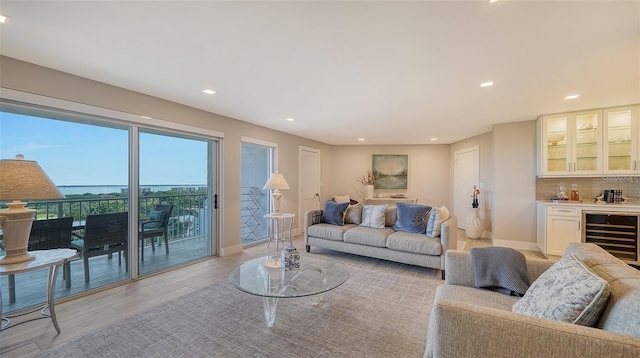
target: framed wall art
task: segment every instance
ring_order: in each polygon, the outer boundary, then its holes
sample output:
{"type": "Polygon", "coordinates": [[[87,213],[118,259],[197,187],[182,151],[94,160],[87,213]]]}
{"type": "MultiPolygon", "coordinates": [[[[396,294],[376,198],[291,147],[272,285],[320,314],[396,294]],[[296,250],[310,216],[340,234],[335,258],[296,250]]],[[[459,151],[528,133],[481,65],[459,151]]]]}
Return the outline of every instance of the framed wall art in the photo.
{"type": "Polygon", "coordinates": [[[408,167],[408,155],[380,155],[374,154],[372,157],[372,170],[377,179],[374,185],[374,188],[379,189],[407,189],[408,167]]]}

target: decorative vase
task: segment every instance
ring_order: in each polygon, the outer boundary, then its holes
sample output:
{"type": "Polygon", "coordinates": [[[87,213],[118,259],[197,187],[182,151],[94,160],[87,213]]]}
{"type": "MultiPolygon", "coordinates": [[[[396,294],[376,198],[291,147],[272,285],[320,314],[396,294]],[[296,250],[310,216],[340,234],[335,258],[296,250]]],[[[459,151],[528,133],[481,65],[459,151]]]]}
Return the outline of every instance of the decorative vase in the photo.
{"type": "Polygon", "coordinates": [[[285,278],[285,273],[289,271],[294,271],[300,269],[300,255],[296,248],[292,246],[286,246],[281,253],[281,263],[282,277],[285,278]]]}
{"type": "Polygon", "coordinates": [[[481,238],[483,232],[484,226],[484,221],[479,215],[479,208],[469,208],[469,215],[466,219],[466,227],[465,231],[468,238],[473,239],[477,239],[481,238]]]}
{"type": "Polygon", "coordinates": [[[366,185],[366,198],[373,198],[374,190],[374,186],[372,185],[366,185]]]}

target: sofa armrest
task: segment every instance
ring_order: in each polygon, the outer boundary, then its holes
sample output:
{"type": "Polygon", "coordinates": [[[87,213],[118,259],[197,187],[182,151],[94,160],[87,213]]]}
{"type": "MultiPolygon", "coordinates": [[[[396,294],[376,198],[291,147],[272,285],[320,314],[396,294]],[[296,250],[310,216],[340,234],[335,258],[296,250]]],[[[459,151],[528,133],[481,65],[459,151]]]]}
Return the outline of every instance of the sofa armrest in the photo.
{"type": "MultiPolygon", "coordinates": [[[[506,311],[445,300],[436,304],[433,311],[436,321],[436,332],[428,332],[437,335],[433,338],[433,357],[564,357],[640,357],[640,338],[619,334],[594,328],[521,315],[506,311]]],[[[427,351],[424,356],[431,356],[427,351]]]]}
{"type": "MultiPolygon", "coordinates": [[[[450,250],[446,252],[445,268],[446,272],[445,282],[448,284],[471,287],[475,287],[474,282],[474,267],[472,257],[470,251],[462,250],[450,250]]],[[[540,258],[527,258],[527,271],[530,284],[534,281],[556,261],[540,258]]]]}
{"type": "Polygon", "coordinates": [[[308,227],[309,227],[315,224],[319,224],[321,222],[323,210],[321,209],[317,209],[319,210],[314,210],[308,211],[305,213],[304,220],[304,237],[305,245],[308,245],[308,227]]]}

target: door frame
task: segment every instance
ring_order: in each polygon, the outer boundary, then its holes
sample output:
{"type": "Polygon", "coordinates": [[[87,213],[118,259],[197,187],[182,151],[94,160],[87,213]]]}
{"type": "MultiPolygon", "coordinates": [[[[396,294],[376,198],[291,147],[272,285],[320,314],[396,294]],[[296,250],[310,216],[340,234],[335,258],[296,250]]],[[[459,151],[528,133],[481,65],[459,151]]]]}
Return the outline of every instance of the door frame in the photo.
{"type": "MultiPolygon", "coordinates": [[[[299,188],[299,193],[298,213],[299,223],[297,229],[298,230],[297,234],[302,233],[304,222],[304,199],[302,193],[303,187],[302,185],[304,172],[303,174],[302,165],[299,165],[299,173],[298,182],[300,183],[299,188]]],[[[321,150],[316,148],[309,147],[303,146],[299,146],[299,156],[298,163],[302,163],[302,159],[303,151],[311,152],[317,154],[318,158],[318,190],[319,195],[317,204],[319,205],[322,191],[321,158],[321,150]]]]}

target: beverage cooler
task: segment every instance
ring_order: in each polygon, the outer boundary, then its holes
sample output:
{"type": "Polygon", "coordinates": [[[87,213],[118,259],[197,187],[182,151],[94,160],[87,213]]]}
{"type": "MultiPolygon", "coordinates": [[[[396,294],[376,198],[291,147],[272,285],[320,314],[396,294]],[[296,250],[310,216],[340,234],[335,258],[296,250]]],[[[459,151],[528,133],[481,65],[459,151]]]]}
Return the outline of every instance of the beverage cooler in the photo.
{"type": "Polygon", "coordinates": [[[601,247],[616,257],[627,263],[635,265],[640,264],[638,260],[639,255],[638,246],[639,223],[640,213],[608,212],[583,211],[583,220],[582,241],[588,243],[594,243],[601,247]]]}

